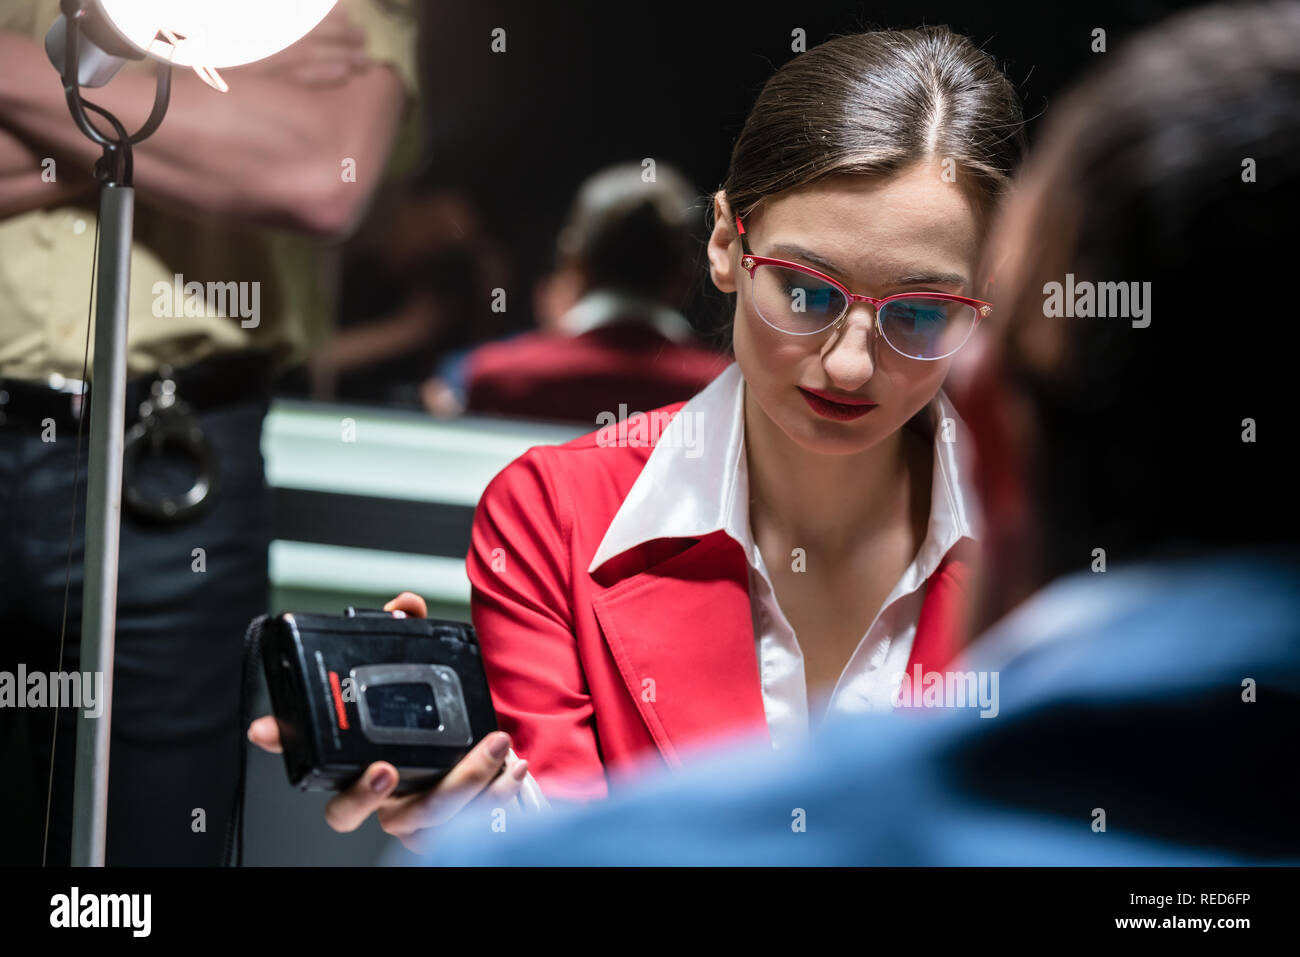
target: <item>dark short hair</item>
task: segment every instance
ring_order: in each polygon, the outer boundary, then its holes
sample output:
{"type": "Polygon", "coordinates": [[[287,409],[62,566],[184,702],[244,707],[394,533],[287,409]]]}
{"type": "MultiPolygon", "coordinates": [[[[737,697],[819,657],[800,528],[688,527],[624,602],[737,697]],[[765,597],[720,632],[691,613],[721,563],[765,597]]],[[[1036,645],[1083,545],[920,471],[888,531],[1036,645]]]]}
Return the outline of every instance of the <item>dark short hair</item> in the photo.
{"type": "Polygon", "coordinates": [[[681,173],[667,163],[657,162],[653,169],[631,162],[604,168],[587,179],[579,189],[557,242],[557,262],[580,267],[590,286],[658,299],[674,281],[688,279],[694,267],[693,254],[698,244],[699,205],[696,192],[681,173]]]}

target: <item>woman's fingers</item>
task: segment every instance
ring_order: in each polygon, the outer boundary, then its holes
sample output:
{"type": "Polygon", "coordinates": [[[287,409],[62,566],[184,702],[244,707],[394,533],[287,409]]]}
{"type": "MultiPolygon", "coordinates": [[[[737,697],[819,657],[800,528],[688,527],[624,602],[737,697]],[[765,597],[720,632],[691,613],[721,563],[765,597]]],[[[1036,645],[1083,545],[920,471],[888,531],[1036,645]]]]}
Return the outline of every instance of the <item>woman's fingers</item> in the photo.
{"type": "Polygon", "coordinates": [[[415,593],[404,591],[383,606],[384,610],[389,611],[400,610],[410,617],[427,618],[427,607],[423,598],[415,593]]]}
{"type": "MultiPolygon", "coordinates": [[[[522,760],[503,769],[489,785],[468,803],[460,812],[460,818],[475,815],[484,820],[484,826],[491,827],[494,822],[492,812],[497,809],[518,808],[517,798],[528,770],[527,762],[522,760]]],[[[439,833],[438,828],[422,828],[398,832],[391,820],[384,829],[398,837],[402,844],[414,853],[425,855],[435,851],[439,833]]],[[[386,811],[380,810],[381,821],[385,818],[386,811]]]]}
{"type": "Polygon", "coordinates": [[[386,762],[376,762],[368,767],[365,773],[349,787],[332,797],[326,806],[325,818],[331,828],[340,832],[351,832],[360,826],[370,814],[380,809],[398,783],[398,773],[394,766],[386,762]]]}
{"type": "Polygon", "coordinates": [[[396,836],[406,835],[425,828],[438,826],[449,820],[491,784],[502,766],[510,746],[509,736],[503,732],[494,732],[486,737],[460,760],[430,792],[416,796],[416,800],[386,807],[380,811],[380,823],[385,831],[396,836]]]}
{"type": "Polygon", "coordinates": [[[481,803],[490,808],[501,807],[519,794],[524,778],[527,774],[528,766],[526,760],[519,760],[513,766],[509,767],[491,783],[478,799],[481,803]]]}
{"type": "Polygon", "coordinates": [[[272,753],[282,753],[282,748],[278,728],[275,718],[271,715],[266,715],[256,719],[250,723],[247,734],[250,741],[265,750],[272,753]]]}

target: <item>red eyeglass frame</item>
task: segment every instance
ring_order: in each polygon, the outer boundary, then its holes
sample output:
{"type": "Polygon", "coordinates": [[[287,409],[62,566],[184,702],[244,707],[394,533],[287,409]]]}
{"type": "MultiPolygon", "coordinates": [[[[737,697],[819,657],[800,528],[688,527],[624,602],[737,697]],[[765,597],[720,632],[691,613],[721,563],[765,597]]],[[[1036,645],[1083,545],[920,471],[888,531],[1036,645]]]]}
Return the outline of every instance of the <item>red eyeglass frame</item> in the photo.
{"type": "Polygon", "coordinates": [[[835,321],[816,331],[807,333],[797,333],[771,326],[776,330],[789,335],[816,335],[841,324],[855,302],[865,302],[871,304],[875,311],[875,324],[882,339],[904,357],[921,361],[937,361],[951,356],[969,341],[980,321],[992,312],[992,304],[982,300],[945,293],[933,292],[918,293],[914,292],[900,293],[882,298],[875,298],[853,293],[834,278],[802,264],[774,258],[755,256],[749,249],[740,215],[736,213],[735,221],[743,252],[741,265],[749,274],[752,282],[755,268],[761,265],[775,265],[796,270],[824,281],[839,290],[846,299],[845,309],[835,321]],[[898,350],[885,335],[879,319],[881,306],[891,301],[912,298],[937,299],[962,303],[975,308],[976,319],[966,340],[944,356],[934,357],[911,356],[898,350]]]}

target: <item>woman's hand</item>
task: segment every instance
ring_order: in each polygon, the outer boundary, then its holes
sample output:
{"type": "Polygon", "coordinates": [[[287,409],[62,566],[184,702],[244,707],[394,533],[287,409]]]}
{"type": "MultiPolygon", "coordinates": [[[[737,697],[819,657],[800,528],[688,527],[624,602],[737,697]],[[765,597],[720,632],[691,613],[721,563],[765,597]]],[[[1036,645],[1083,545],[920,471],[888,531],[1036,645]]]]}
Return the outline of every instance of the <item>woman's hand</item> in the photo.
{"type": "MultiPolygon", "coordinates": [[[[420,832],[445,823],[472,803],[485,808],[502,807],[518,794],[528,768],[525,760],[513,760],[502,774],[511,743],[508,733],[492,732],[463,757],[434,788],[428,791],[397,797],[389,796],[398,783],[398,772],[392,764],[380,761],[370,765],[356,782],[330,799],[324,812],[327,823],[338,832],[353,832],[373,813],[377,813],[382,830],[399,838],[409,850],[420,852],[428,849],[420,832]]],[[[282,749],[275,717],[267,714],[253,721],[248,730],[248,739],[270,753],[280,753],[282,749]]],[[[383,609],[414,617],[425,617],[428,609],[422,597],[405,591],[387,603],[383,609]]]]}

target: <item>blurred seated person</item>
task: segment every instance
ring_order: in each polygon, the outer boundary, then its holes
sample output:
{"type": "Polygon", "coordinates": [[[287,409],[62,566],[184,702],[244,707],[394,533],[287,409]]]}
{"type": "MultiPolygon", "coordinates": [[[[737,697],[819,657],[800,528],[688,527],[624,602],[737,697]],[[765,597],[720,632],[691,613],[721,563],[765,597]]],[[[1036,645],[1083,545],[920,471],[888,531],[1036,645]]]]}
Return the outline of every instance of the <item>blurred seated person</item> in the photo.
{"type": "Polygon", "coordinates": [[[581,187],[557,243],[557,269],[534,293],[540,329],[468,351],[460,368],[449,366],[425,387],[426,408],[438,415],[455,414],[461,401],[468,412],[592,423],[600,412],[633,413],[688,399],[710,382],[728,364],[724,356],[702,344],[680,310],[695,275],[693,257],[699,245],[694,233],[695,194],[680,172],[659,163],[655,182],[645,182],[640,164],[628,163],[607,168],[590,177],[581,187]]]}
{"type": "MultiPolygon", "coordinates": [[[[499,337],[505,331],[494,313],[482,308],[493,288],[507,284],[506,258],[486,234],[476,209],[456,191],[397,184],[384,189],[357,237],[344,248],[335,335],[311,355],[308,365],[311,394],[316,398],[420,407],[420,385],[440,356],[499,337]]],[[[295,391],[292,382],[280,391],[295,391]]]]}

